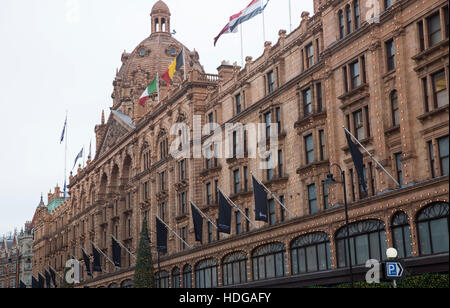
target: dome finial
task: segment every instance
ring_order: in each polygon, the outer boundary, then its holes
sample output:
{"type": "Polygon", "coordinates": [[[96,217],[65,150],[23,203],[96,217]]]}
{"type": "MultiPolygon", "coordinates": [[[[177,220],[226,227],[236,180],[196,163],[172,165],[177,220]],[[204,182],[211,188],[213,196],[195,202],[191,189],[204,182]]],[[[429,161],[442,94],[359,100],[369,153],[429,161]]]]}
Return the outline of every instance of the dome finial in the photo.
{"type": "Polygon", "coordinates": [[[155,33],[169,33],[170,35],[170,18],[171,14],[169,9],[165,2],[164,2],[160,0],[155,3],[155,4],[152,9],[151,13],[152,27],[152,34],[155,33]]]}

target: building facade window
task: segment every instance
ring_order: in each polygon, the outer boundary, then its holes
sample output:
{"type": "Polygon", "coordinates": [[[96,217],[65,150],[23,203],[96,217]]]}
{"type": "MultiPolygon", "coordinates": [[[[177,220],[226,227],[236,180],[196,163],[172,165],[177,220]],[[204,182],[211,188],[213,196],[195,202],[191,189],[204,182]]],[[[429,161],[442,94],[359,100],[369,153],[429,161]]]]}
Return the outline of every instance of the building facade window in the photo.
{"type": "Polygon", "coordinates": [[[305,117],[309,116],[312,112],[312,100],[311,89],[309,88],[303,91],[302,90],[303,104],[303,109],[304,115],[305,117]]]}
{"type": "Polygon", "coordinates": [[[386,55],[387,59],[387,71],[391,71],[395,69],[396,68],[395,57],[395,49],[394,40],[392,39],[385,43],[386,55]]]}
{"type": "Polygon", "coordinates": [[[448,176],[449,174],[449,136],[445,136],[447,137],[439,138],[437,141],[439,149],[439,157],[440,161],[441,175],[444,176],[448,176]]]}
{"type": "MultiPolygon", "coordinates": [[[[349,239],[352,264],[355,265],[364,265],[370,259],[375,259],[381,261],[386,259],[386,251],[387,247],[385,229],[384,224],[378,220],[367,220],[359,222],[353,223],[349,225],[349,239]]],[[[338,268],[346,267],[350,264],[347,247],[347,228],[343,226],[336,234],[337,260],[338,268]]]]}
{"type": "Polygon", "coordinates": [[[301,236],[295,239],[291,244],[291,248],[290,250],[292,263],[291,266],[293,275],[310,272],[314,272],[332,269],[332,259],[330,240],[328,235],[321,232],[301,236]]]}
{"type": "Polygon", "coordinates": [[[275,89],[275,85],[274,72],[272,71],[270,71],[267,75],[268,90],[269,94],[273,92],[275,89]]]}
{"type": "Polygon", "coordinates": [[[318,213],[317,201],[316,186],[315,184],[310,184],[312,185],[308,185],[307,190],[308,188],[308,197],[309,209],[309,213],[312,214],[318,213]]]}
{"type": "Polygon", "coordinates": [[[310,164],[314,162],[314,148],[313,135],[311,134],[304,138],[305,149],[306,155],[306,164],[310,164]]]}
{"type": "Polygon", "coordinates": [[[156,274],[156,287],[159,288],[169,288],[169,273],[166,271],[161,271],[156,274]]]}
{"type": "Polygon", "coordinates": [[[396,169],[397,176],[397,180],[401,186],[402,184],[403,186],[403,172],[402,161],[401,159],[402,153],[396,153],[395,155],[394,153],[396,169]]]}
{"type": "Polygon", "coordinates": [[[189,265],[185,265],[183,268],[183,288],[190,289],[188,288],[192,288],[192,267],[189,265]]]}
{"type": "Polygon", "coordinates": [[[449,251],[449,219],[448,221],[449,213],[449,203],[439,202],[428,206],[419,212],[416,223],[418,232],[420,255],[429,255],[443,253],[449,251]]]}
{"type": "Polygon", "coordinates": [[[216,288],[218,285],[218,265],[216,259],[210,259],[199,262],[195,267],[195,278],[196,288],[216,288]]]}
{"type": "Polygon", "coordinates": [[[177,267],[175,267],[172,271],[172,288],[180,288],[181,286],[180,273],[180,269],[177,267]]]}
{"type": "Polygon", "coordinates": [[[240,174],[239,169],[236,169],[233,173],[234,189],[234,193],[236,194],[240,193],[240,174]]]}
{"type": "Polygon", "coordinates": [[[309,68],[313,66],[314,64],[314,48],[312,43],[308,45],[307,45],[305,49],[306,49],[306,67],[309,68]]]}
{"type": "Polygon", "coordinates": [[[398,257],[402,259],[405,258],[411,257],[412,255],[411,233],[408,216],[403,212],[398,212],[393,216],[392,223],[392,228],[391,226],[392,231],[394,246],[398,252],[398,257]]]}
{"type": "Polygon", "coordinates": [[[223,282],[223,286],[228,286],[241,284],[247,282],[247,264],[248,256],[243,252],[237,252],[226,256],[223,260],[222,264],[223,282]]]}
{"type": "Polygon", "coordinates": [[[275,203],[274,199],[270,199],[268,202],[269,218],[269,223],[271,226],[276,224],[277,223],[276,216],[276,212],[275,203]]]}
{"type": "Polygon", "coordinates": [[[262,246],[255,249],[252,255],[253,273],[253,281],[264,280],[268,279],[281,277],[285,276],[286,272],[286,265],[285,260],[286,256],[286,250],[285,246],[281,243],[272,243],[267,245],[262,246]]]}
{"type": "Polygon", "coordinates": [[[433,88],[433,93],[435,105],[436,108],[439,108],[448,105],[449,102],[448,99],[447,85],[445,71],[443,70],[431,75],[432,84],[433,88]]]}
{"type": "Polygon", "coordinates": [[[397,91],[394,90],[391,94],[390,99],[391,103],[392,121],[393,127],[400,125],[399,104],[398,106],[398,96],[397,91]]]}
{"type": "Polygon", "coordinates": [[[241,95],[240,93],[236,95],[235,96],[235,108],[236,114],[237,114],[241,113],[242,109],[242,104],[241,95]]]}

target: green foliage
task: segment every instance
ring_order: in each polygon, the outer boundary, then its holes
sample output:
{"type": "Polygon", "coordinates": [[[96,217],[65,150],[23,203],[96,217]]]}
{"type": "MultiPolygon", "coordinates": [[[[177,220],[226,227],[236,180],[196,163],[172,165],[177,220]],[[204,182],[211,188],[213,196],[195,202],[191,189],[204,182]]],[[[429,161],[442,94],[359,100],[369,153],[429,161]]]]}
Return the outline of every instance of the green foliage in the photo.
{"type": "Polygon", "coordinates": [[[142,226],[142,230],[140,236],[140,240],[138,250],[137,259],[134,277],[134,288],[155,288],[155,280],[153,263],[152,258],[151,246],[148,234],[147,220],[145,217],[142,226]]]}
{"type": "MultiPolygon", "coordinates": [[[[410,276],[403,280],[397,280],[397,288],[449,288],[449,274],[422,274],[424,275],[410,276]]],[[[354,283],[354,288],[393,288],[393,282],[383,282],[379,284],[369,284],[363,281],[359,281],[354,283]]],[[[351,283],[346,283],[335,286],[334,288],[351,288],[351,283]]]]}

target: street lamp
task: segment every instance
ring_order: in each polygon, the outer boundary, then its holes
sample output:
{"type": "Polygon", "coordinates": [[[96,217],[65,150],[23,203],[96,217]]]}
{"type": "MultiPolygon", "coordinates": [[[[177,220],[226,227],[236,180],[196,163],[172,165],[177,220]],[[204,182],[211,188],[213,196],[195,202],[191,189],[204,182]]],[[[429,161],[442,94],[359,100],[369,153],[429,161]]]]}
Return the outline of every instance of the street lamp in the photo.
{"type": "Polygon", "coordinates": [[[346,242],[347,250],[349,261],[349,267],[351,283],[351,287],[354,288],[354,282],[352,264],[352,260],[350,248],[349,235],[349,219],[348,210],[347,195],[346,188],[345,173],[342,169],[338,164],[335,163],[330,166],[330,170],[333,166],[335,166],[340,170],[341,174],[341,178],[342,182],[337,182],[334,178],[333,173],[327,174],[327,179],[322,182],[328,186],[329,185],[334,185],[340,183],[343,185],[344,195],[345,221],[346,229],[346,242]]]}
{"type": "MultiPolygon", "coordinates": [[[[398,256],[398,251],[394,248],[390,248],[386,250],[386,255],[389,260],[396,260],[398,256]]],[[[393,287],[396,288],[397,288],[397,282],[394,278],[393,283],[393,287]]]]}

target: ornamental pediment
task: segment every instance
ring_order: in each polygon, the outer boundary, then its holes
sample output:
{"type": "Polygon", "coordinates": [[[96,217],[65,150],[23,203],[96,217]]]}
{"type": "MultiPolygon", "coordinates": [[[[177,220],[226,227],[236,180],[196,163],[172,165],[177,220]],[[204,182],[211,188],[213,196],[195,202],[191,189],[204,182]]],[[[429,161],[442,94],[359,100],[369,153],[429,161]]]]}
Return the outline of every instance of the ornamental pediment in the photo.
{"type": "Polygon", "coordinates": [[[126,135],[136,129],[130,117],[124,114],[119,111],[112,111],[109,119],[107,125],[107,130],[101,146],[100,148],[99,155],[101,155],[117,145],[118,142],[126,135]]]}

